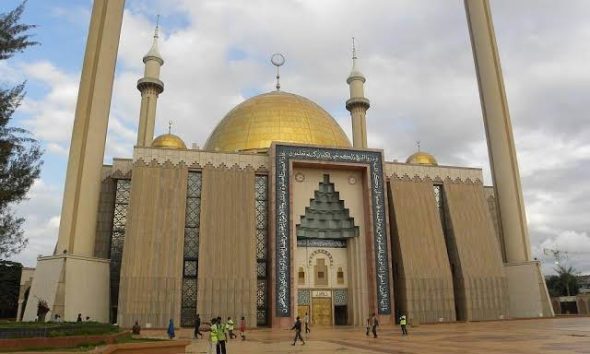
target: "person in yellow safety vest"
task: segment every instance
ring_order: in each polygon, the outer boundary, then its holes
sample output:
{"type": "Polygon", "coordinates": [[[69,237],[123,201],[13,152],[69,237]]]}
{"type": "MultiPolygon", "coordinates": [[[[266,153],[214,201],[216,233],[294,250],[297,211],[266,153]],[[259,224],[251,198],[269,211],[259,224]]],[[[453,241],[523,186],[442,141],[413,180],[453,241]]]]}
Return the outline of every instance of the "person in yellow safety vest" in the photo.
{"type": "Polygon", "coordinates": [[[212,319],[211,321],[210,330],[210,348],[209,353],[212,353],[214,347],[217,347],[218,340],[216,328],[216,319],[212,319]]]}
{"type": "Polygon", "coordinates": [[[217,337],[218,341],[216,347],[216,353],[219,354],[227,354],[226,349],[226,337],[225,330],[226,330],[225,326],[222,322],[221,317],[217,317],[216,321],[215,330],[217,337]]]}
{"type": "Polygon", "coordinates": [[[407,320],[405,315],[402,315],[400,318],[400,324],[402,331],[402,335],[408,335],[407,328],[407,320]]]}
{"type": "Polygon", "coordinates": [[[228,317],[226,324],[226,329],[228,333],[229,331],[229,339],[233,339],[237,337],[233,332],[235,323],[234,322],[231,318],[232,317],[228,317]]]}

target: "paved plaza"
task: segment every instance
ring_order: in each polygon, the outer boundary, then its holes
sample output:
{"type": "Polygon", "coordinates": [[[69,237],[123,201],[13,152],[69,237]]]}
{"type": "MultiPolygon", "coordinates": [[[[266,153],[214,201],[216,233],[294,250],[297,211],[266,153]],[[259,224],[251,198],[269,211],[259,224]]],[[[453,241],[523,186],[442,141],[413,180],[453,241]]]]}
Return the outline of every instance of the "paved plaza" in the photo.
{"type": "MultiPolygon", "coordinates": [[[[293,331],[264,329],[247,332],[247,341],[233,340],[228,344],[228,354],[268,353],[340,353],[344,354],[383,353],[501,353],[590,353],[590,317],[501,321],[423,325],[409,329],[409,336],[401,337],[399,327],[385,327],[380,330],[378,339],[365,336],[363,328],[340,327],[336,328],[312,328],[312,333],[306,337],[306,345],[291,346],[293,331]]],[[[194,340],[187,349],[187,353],[208,353],[208,343],[204,340],[194,340]]],[[[190,339],[193,331],[185,329],[177,331],[180,339],[190,339]]],[[[163,331],[144,331],[143,336],[163,336],[163,331]]]]}

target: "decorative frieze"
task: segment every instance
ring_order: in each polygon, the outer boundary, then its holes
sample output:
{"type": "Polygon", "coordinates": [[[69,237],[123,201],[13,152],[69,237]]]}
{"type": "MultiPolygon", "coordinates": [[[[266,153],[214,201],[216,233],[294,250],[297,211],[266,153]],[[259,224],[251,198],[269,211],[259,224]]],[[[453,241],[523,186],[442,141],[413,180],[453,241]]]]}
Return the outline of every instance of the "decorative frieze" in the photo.
{"type": "Polygon", "coordinates": [[[346,248],[346,240],[341,240],[321,239],[297,239],[297,247],[312,247],[333,248],[346,248]]]}
{"type": "Polygon", "coordinates": [[[478,168],[466,168],[462,167],[440,166],[417,165],[391,162],[385,162],[385,174],[388,179],[393,178],[402,178],[406,176],[412,179],[416,177],[423,179],[428,178],[432,180],[445,180],[447,179],[465,181],[469,180],[474,182],[478,181],[483,183],[483,177],[482,170],[478,168]]]}
{"type": "Polygon", "coordinates": [[[134,164],[141,162],[146,165],[156,164],[159,165],[169,164],[173,166],[181,164],[188,166],[190,168],[201,168],[208,165],[215,167],[222,167],[231,168],[235,166],[241,169],[251,168],[257,171],[268,171],[270,162],[268,154],[238,153],[228,153],[210,152],[198,150],[182,150],[162,149],[143,147],[135,147],[133,159],[134,164]]]}

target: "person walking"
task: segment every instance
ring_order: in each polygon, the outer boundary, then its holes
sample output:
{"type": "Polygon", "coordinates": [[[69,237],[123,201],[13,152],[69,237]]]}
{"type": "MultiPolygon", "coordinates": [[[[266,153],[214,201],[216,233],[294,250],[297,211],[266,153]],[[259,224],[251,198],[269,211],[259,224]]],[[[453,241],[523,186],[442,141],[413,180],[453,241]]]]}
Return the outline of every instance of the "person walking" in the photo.
{"type": "Polygon", "coordinates": [[[292,345],[295,346],[297,339],[301,340],[303,346],[304,344],[305,346],[305,342],[303,339],[301,335],[301,328],[302,326],[299,315],[296,317],[296,321],[294,325],[291,329],[296,331],[295,334],[294,341],[292,345]]]}
{"type": "Polygon", "coordinates": [[[203,337],[202,333],[200,332],[201,320],[200,316],[201,315],[197,314],[194,323],[194,338],[197,339],[200,334],[201,338],[203,337]]]}
{"type": "Polygon", "coordinates": [[[305,331],[306,334],[311,332],[311,331],[309,327],[309,317],[307,312],[306,312],[304,317],[305,331]]]}
{"type": "Polygon", "coordinates": [[[216,326],[216,320],[215,318],[211,320],[209,340],[209,345],[210,343],[209,350],[209,354],[213,354],[213,348],[216,348],[215,350],[217,350],[217,345],[218,341],[216,326]]]}
{"type": "Polygon", "coordinates": [[[366,323],[366,336],[369,336],[369,334],[371,327],[372,318],[370,315],[368,318],[367,316],[366,323]]]}
{"type": "Polygon", "coordinates": [[[217,337],[218,341],[216,347],[216,353],[219,354],[227,354],[226,347],[226,343],[227,339],[226,334],[226,330],[225,326],[222,322],[221,317],[217,317],[216,322],[215,330],[217,334],[217,337]]]}
{"type": "Polygon", "coordinates": [[[231,317],[228,317],[226,324],[226,328],[228,333],[229,333],[229,339],[233,339],[237,337],[233,332],[234,330],[235,324],[231,317]]]}
{"type": "Polygon", "coordinates": [[[375,313],[373,313],[372,316],[372,322],[371,322],[373,337],[376,338],[377,338],[377,328],[379,325],[379,323],[377,317],[375,313]]]}
{"type": "Polygon", "coordinates": [[[407,328],[407,320],[405,315],[402,315],[400,318],[400,324],[402,332],[402,336],[404,335],[408,335],[407,328]]]}
{"type": "Polygon", "coordinates": [[[167,332],[169,339],[173,339],[175,336],[175,330],[174,326],[173,319],[171,319],[170,318],[168,327],[167,332]]]}
{"type": "Polygon", "coordinates": [[[239,327],[240,335],[243,342],[246,338],[245,334],[246,324],[245,318],[246,317],[242,316],[240,321],[239,323],[239,327]]]}

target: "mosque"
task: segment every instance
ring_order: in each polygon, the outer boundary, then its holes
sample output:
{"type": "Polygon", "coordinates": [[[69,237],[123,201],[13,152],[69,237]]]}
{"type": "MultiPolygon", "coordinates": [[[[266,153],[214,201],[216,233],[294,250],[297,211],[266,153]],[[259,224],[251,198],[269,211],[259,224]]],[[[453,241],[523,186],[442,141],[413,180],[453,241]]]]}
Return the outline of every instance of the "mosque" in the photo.
{"type": "MultiPolygon", "coordinates": [[[[366,133],[366,118],[371,103],[364,93],[365,80],[355,54],[347,80],[351,96],[344,102],[352,120],[352,143],[334,118],[311,99],[281,90],[277,76],[277,90],[246,99],[221,119],[202,148],[188,147],[182,139],[170,132],[154,138],[157,100],[165,86],[159,78],[164,59],[159,50],[157,30],[151,50],[144,56],[145,73],[136,86],[142,94],[138,136],[132,158],[115,158],[110,166],[102,163],[124,0],[94,1],[70,151],[59,236],[54,255],[39,257],[26,303],[21,299],[24,320],[34,320],[40,298],[65,320],[74,320],[79,312],[96,320],[129,327],[137,320],[144,327],[163,328],[170,319],[183,326],[191,326],[197,312],[206,320],[214,316],[245,317],[249,327],[290,327],[295,316],[308,313],[314,326],[352,325],[363,326],[370,313],[376,313],[382,324],[393,324],[402,313],[413,323],[444,322],[554,316],[538,262],[532,261],[513,138],[487,0],[469,0],[465,2],[477,73],[494,183],[492,187],[484,186],[481,168],[439,165],[433,155],[419,150],[403,163],[386,161],[382,150],[372,149],[366,133]]],[[[272,61],[278,68],[285,60],[276,54],[272,61]]]]}

